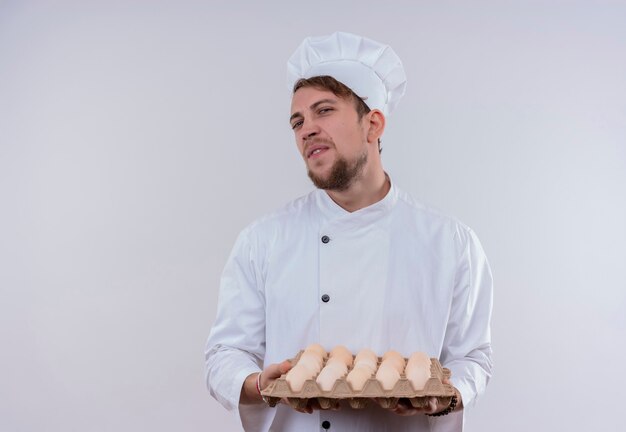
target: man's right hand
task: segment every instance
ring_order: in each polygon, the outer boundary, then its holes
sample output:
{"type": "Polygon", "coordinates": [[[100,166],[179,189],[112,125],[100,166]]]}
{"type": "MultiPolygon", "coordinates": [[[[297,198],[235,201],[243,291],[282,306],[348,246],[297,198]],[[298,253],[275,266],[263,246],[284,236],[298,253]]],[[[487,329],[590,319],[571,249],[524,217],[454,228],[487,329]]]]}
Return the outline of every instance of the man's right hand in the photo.
{"type": "MultiPolygon", "coordinates": [[[[253,373],[246,378],[243,385],[240,397],[240,404],[251,404],[263,402],[263,400],[257,389],[257,380],[259,373],[253,373]]],[[[276,364],[272,364],[262,371],[259,384],[261,390],[267,387],[274,381],[291,369],[292,365],[289,360],[286,360],[281,363],[276,364]]]]}

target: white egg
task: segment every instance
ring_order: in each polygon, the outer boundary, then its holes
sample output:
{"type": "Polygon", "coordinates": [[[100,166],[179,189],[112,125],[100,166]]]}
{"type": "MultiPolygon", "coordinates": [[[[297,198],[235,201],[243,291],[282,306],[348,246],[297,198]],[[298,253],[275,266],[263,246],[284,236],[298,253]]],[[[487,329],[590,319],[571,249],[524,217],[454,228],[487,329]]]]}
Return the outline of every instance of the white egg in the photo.
{"type": "Polygon", "coordinates": [[[359,360],[359,362],[355,362],[355,367],[359,366],[361,367],[365,367],[370,368],[371,372],[375,372],[378,366],[377,361],[371,361],[373,360],[366,358],[364,358],[359,360]]]}
{"type": "Polygon", "coordinates": [[[285,379],[289,386],[293,393],[299,393],[302,389],[306,380],[311,378],[310,371],[304,367],[296,365],[291,369],[287,372],[285,379]]]}
{"type": "Polygon", "coordinates": [[[375,372],[378,366],[378,358],[376,354],[372,351],[368,349],[363,349],[355,356],[354,363],[355,367],[358,365],[362,366],[366,366],[370,368],[372,372],[375,372]]]}
{"type": "Polygon", "coordinates": [[[339,345],[333,348],[329,354],[329,359],[338,358],[342,360],[347,366],[351,366],[353,362],[353,357],[351,352],[344,346],[339,345]]]}
{"type": "Polygon", "coordinates": [[[373,373],[368,367],[363,367],[355,366],[355,368],[347,375],[346,380],[350,386],[354,391],[361,391],[368,379],[372,377],[373,373]]]}
{"type": "Polygon", "coordinates": [[[327,362],[322,371],[329,368],[335,370],[339,373],[343,374],[347,373],[348,367],[343,361],[343,360],[336,358],[330,358],[327,362]]]}
{"type": "Polygon", "coordinates": [[[405,371],[406,378],[410,381],[414,390],[418,391],[424,389],[426,382],[431,378],[431,360],[427,355],[421,352],[414,352],[409,359],[405,371]]]}
{"type": "Polygon", "coordinates": [[[308,355],[305,352],[298,361],[297,365],[305,367],[311,371],[312,375],[316,375],[321,370],[322,366],[322,360],[318,359],[315,355],[308,355]]]}
{"type": "Polygon", "coordinates": [[[367,359],[374,362],[376,364],[378,360],[378,356],[371,350],[366,348],[361,350],[357,353],[357,354],[354,361],[356,365],[360,360],[367,359]]]}
{"type": "Polygon", "coordinates": [[[341,363],[336,362],[331,364],[324,367],[318,376],[316,380],[320,388],[324,391],[331,391],[336,381],[344,376],[347,372],[347,367],[341,363]]]}
{"type": "Polygon", "coordinates": [[[386,363],[393,366],[399,373],[403,373],[405,366],[405,361],[401,354],[395,351],[388,351],[382,358],[381,366],[386,363]]]}
{"type": "Polygon", "coordinates": [[[326,356],[326,352],[324,348],[319,344],[315,343],[310,345],[305,348],[305,352],[313,352],[317,354],[320,358],[324,358],[326,356]]]}
{"type": "Polygon", "coordinates": [[[397,382],[400,378],[400,374],[394,366],[387,364],[386,365],[384,361],[379,368],[376,374],[376,378],[381,384],[384,390],[388,391],[392,390],[397,382]]]}

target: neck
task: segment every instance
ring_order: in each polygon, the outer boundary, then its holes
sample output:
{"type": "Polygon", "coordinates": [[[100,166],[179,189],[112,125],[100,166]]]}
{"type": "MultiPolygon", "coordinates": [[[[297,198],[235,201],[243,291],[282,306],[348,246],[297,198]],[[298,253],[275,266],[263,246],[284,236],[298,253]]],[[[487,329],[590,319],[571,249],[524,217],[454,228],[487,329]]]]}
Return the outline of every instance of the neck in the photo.
{"type": "Polygon", "coordinates": [[[353,212],[371,205],[383,199],[390,189],[391,185],[390,181],[381,166],[368,176],[366,172],[361,178],[355,180],[347,189],[342,191],[328,190],[326,191],[333,201],[348,212],[353,212]]]}

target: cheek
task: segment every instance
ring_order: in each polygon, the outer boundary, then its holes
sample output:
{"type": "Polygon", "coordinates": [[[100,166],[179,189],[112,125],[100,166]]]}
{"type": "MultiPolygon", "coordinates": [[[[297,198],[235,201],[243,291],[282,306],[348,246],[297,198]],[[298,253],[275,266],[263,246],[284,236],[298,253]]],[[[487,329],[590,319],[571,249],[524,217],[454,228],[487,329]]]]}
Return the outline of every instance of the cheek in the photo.
{"type": "Polygon", "coordinates": [[[296,134],[294,138],[295,139],[296,145],[296,147],[299,153],[302,154],[302,153],[304,146],[302,142],[298,137],[296,134]]]}

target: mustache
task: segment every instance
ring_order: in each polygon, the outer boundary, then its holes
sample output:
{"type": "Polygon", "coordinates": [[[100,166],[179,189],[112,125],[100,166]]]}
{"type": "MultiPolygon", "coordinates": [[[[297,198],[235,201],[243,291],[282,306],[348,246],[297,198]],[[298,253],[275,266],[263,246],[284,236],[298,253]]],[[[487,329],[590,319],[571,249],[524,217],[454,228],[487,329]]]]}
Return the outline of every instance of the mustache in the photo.
{"type": "Polygon", "coordinates": [[[305,150],[308,150],[311,146],[320,144],[325,145],[329,147],[334,147],[334,143],[333,140],[327,138],[319,137],[313,137],[309,138],[305,138],[305,150]]]}

